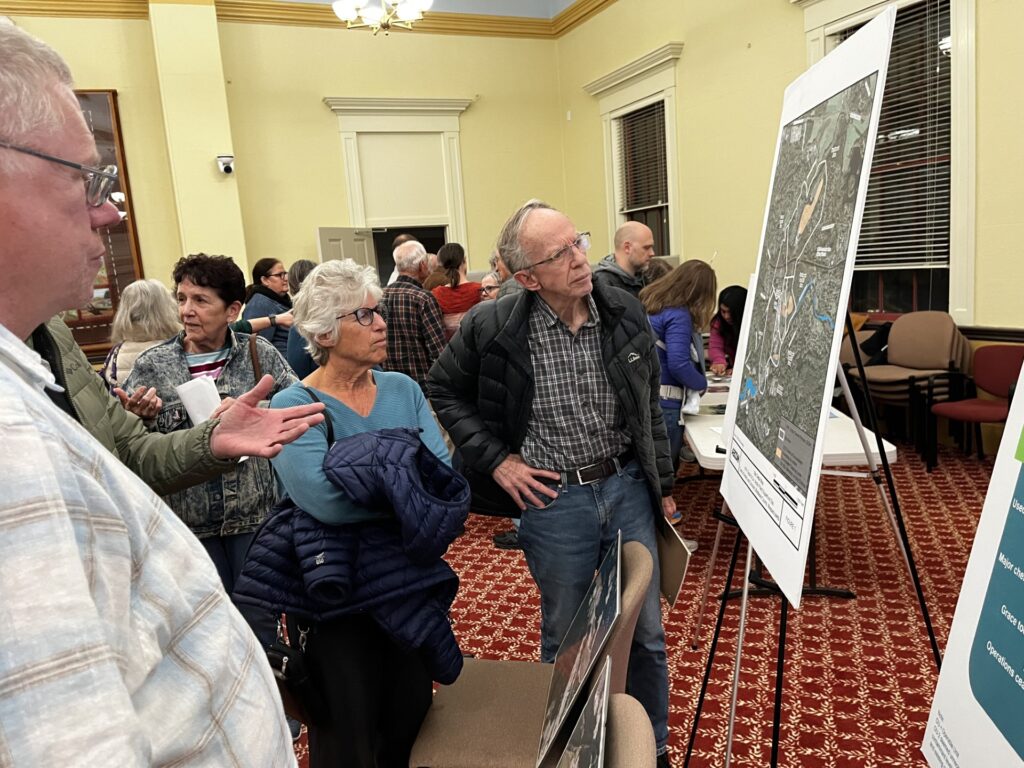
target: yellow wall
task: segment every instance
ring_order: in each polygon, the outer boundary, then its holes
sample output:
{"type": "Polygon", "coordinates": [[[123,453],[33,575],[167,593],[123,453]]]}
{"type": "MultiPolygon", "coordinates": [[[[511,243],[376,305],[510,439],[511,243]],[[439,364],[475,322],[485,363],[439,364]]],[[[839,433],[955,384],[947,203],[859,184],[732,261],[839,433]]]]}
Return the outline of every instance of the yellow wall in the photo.
{"type": "Polygon", "coordinates": [[[745,285],[755,266],[784,87],[804,70],[806,57],[801,11],[788,3],[741,0],[695,0],[671,5],[675,10],[654,26],[649,19],[668,10],[666,4],[649,0],[620,0],[558,42],[563,111],[572,109],[573,119],[564,124],[568,208],[579,224],[595,232],[594,261],[609,251],[604,175],[601,120],[597,100],[583,92],[582,86],[674,40],[685,44],[676,68],[677,139],[679,150],[679,188],[669,193],[681,195],[682,247],[673,242],[672,252],[684,257],[708,260],[718,251],[714,264],[721,286],[737,283],[745,285]]]}
{"type": "Polygon", "coordinates": [[[1016,0],[977,0],[977,70],[977,165],[975,295],[975,325],[1022,328],[1024,321],[1021,306],[1024,293],[1024,197],[1021,192],[1024,169],[1024,144],[1021,140],[1024,111],[1019,95],[1021,89],[1020,76],[1024,69],[1024,51],[1015,32],[1024,25],[1024,4],[1016,0]]]}
{"type": "Polygon", "coordinates": [[[64,19],[24,16],[13,19],[18,25],[49,43],[65,57],[74,75],[76,87],[84,89],[116,89],[137,229],[145,274],[170,284],[172,264],[183,255],[173,194],[150,26],[148,20],[82,19],[64,19]]]}
{"type": "MultiPolygon", "coordinates": [[[[529,196],[539,196],[566,210],[576,223],[594,233],[593,261],[609,251],[601,125],[597,102],[581,86],[673,40],[685,43],[676,68],[682,247],[682,256],[708,259],[715,252],[720,285],[744,281],[755,263],[784,87],[806,68],[803,11],[786,0],[686,0],[655,25],[645,21],[668,6],[653,0],[618,0],[583,25],[556,40],[402,34],[383,37],[337,29],[219,22],[218,26],[248,260],[316,258],[315,228],[349,224],[342,156],[336,118],[321,101],[326,96],[478,97],[461,118],[462,163],[471,268],[482,269],[497,231],[510,209],[529,196]]],[[[1019,138],[1024,109],[1017,98],[1017,73],[1024,71],[1024,51],[1012,34],[1024,25],[1024,4],[1016,0],[977,0],[977,179],[975,325],[1020,327],[1019,298],[1024,287],[1019,252],[1024,239],[1024,210],[1018,195],[1024,147],[1019,138]]],[[[164,280],[181,251],[149,21],[17,17],[16,22],[54,45],[69,61],[81,88],[117,88],[145,271],[164,280]]],[[[208,224],[220,215],[211,208],[208,224]]]]}
{"type": "Polygon", "coordinates": [[[498,230],[514,206],[533,195],[543,196],[560,205],[564,201],[557,115],[557,84],[553,41],[395,33],[387,38],[354,31],[222,22],[220,32],[249,262],[269,255],[289,263],[298,258],[316,259],[316,227],[350,225],[338,119],[322,101],[324,97],[365,97],[478,98],[459,118],[470,269],[485,269],[498,230]]]}

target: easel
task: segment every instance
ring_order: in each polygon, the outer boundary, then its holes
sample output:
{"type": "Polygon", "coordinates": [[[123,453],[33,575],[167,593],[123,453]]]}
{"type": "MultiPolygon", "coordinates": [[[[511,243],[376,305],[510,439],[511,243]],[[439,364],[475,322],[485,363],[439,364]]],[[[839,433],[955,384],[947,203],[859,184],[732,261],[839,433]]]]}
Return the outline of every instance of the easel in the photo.
{"type": "MultiPolygon", "coordinates": [[[[877,426],[876,414],[869,393],[864,397],[870,430],[874,433],[889,493],[888,498],[882,487],[881,477],[845,375],[841,368],[837,368],[838,379],[860,439],[875,485],[894,530],[915,589],[930,641],[937,669],[941,667],[941,656],[913,557],[891,470],[877,426]]],[[[730,768],[743,644],[747,611],[753,549],[748,539],[745,563],[736,656],[734,662],[726,748],[725,768],[730,768]]],[[[689,764],[697,731],[738,556],[742,532],[738,531],[699,697],[685,759],[684,766],[689,764]]],[[[785,641],[789,604],[780,591],[781,606],[770,766],[774,768],[778,765],[785,652],[785,641]]],[[[694,648],[709,589],[711,573],[729,506],[724,502],[705,582],[705,590],[693,639],[694,648]]],[[[851,318],[847,312],[846,325],[861,381],[867,381],[851,318]]]]}

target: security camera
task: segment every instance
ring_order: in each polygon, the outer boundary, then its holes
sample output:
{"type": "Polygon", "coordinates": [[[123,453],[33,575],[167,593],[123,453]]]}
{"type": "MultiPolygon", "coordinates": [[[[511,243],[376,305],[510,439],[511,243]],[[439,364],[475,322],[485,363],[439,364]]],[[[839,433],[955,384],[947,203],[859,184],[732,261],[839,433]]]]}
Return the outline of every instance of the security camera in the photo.
{"type": "Polygon", "coordinates": [[[235,160],[233,155],[219,155],[217,158],[218,167],[221,172],[227,175],[233,174],[234,170],[234,164],[235,160]]]}

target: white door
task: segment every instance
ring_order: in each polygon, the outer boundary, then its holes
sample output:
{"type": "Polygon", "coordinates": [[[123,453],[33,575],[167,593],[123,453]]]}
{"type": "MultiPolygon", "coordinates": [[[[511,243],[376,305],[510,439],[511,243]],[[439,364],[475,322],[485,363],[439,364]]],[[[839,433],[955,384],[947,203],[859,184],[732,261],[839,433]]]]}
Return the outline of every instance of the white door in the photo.
{"type": "Polygon", "coordinates": [[[371,229],[366,228],[320,227],[317,230],[318,252],[321,263],[328,260],[348,258],[360,264],[377,269],[377,262],[371,229]]]}

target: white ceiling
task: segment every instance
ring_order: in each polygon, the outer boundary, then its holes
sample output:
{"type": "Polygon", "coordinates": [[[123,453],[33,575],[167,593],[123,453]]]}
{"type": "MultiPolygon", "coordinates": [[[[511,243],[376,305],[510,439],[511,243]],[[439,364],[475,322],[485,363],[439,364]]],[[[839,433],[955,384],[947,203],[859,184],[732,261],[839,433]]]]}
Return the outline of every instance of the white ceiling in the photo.
{"type": "MultiPolygon", "coordinates": [[[[514,16],[550,19],[573,4],[574,0],[435,0],[431,10],[455,13],[514,16]]],[[[329,6],[332,0],[281,0],[285,2],[310,2],[329,6]]]]}

